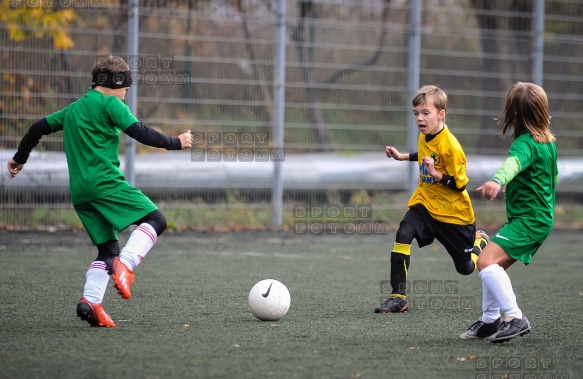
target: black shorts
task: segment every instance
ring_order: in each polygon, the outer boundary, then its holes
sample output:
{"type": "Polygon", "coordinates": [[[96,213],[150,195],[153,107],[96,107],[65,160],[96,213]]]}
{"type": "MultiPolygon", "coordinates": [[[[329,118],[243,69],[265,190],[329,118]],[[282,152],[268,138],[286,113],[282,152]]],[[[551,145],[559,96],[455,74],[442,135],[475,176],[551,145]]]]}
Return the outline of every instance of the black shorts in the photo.
{"type": "Polygon", "coordinates": [[[417,241],[420,248],[432,244],[436,238],[442,244],[455,262],[465,262],[471,259],[470,253],[472,252],[475,240],[476,228],[475,224],[463,225],[459,225],[441,222],[435,219],[431,216],[423,205],[417,204],[412,207],[405,215],[402,222],[405,222],[413,226],[416,232],[414,237],[417,241]]]}

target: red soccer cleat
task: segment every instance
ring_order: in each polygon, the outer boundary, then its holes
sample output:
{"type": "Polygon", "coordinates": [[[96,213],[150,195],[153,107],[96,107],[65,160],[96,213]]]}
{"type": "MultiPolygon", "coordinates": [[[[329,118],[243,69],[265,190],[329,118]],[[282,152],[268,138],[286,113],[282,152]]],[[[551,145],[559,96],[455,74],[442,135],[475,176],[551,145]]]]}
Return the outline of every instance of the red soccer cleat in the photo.
{"type": "Polygon", "coordinates": [[[101,304],[93,304],[83,297],[77,306],[77,316],[83,320],[87,322],[93,327],[116,327],[116,325],[111,318],[110,315],[105,312],[101,304]]]}
{"type": "Polygon", "coordinates": [[[111,275],[114,282],[114,285],[118,292],[124,299],[128,299],[131,297],[131,293],[130,288],[134,280],[134,275],[132,270],[131,270],[124,264],[119,260],[119,257],[115,257],[111,267],[111,275]]]}

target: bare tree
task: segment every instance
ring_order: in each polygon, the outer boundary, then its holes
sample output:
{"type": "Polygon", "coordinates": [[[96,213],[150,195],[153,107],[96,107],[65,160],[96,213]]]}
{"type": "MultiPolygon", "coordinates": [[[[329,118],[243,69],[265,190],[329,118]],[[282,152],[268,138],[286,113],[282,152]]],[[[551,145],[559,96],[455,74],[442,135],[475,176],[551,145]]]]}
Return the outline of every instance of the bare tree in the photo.
{"type": "MultiPolygon", "coordinates": [[[[332,150],[326,130],[326,124],[321,107],[318,101],[316,87],[312,75],[313,70],[311,58],[313,54],[313,45],[312,41],[306,42],[306,35],[313,37],[313,20],[317,15],[314,1],[310,0],[298,0],[299,13],[298,24],[293,28],[292,39],[295,42],[302,73],[302,77],[305,84],[305,91],[306,101],[309,105],[310,119],[320,151],[328,151],[332,150]]],[[[368,67],[375,65],[381,56],[387,33],[387,27],[386,23],[389,13],[389,6],[390,0],[385,0],[382,15],[382,30],[378,38],[376,51],[373,52],[370,57],[365,58],[362,62],[353,63],[332,73],[328,78],[324,79],[324,83],[329,84],[337,82],[343,77],[350,74],[358,72],[368,67]]]]}
{"type": "Polygon", "coordinates": [[[306,101],[309,105],[310,120],[315,133],[316,140],[320,151],[332,151],[326,131],[325,122],[321,108],[316,99],[315,88],[312,77],[312,67],[309,58],[312,47],[311,44],[305,43],[305,35],[308,33],[306,25],[315,17],[314,3],[310,0],[298,1],[299,13],[298,23],[293,30],[291,37],[295,43],[301,68],[305,91],[306,101]]]}
{"type": "MultiPolygon", "coordinates": [[[[482,93],[487,94],[483,104],[484,110],[497,110],[501,107],[499,97],[493,95],[497,92],[503,92],[517,78],[502,78],[499,73],[507,72],[520,73],[529,72],[530,59],[523,61],[527,67],[519,67],[508,60],[500,59],[500,55],[512,55],[529,57],[531,45],[524,41],[531,28],[531,18],[522,15],[532,12],[532,0],[470,0],[471,5],[475,10],[476,18],[480,27],[482,55],[482,70],[492,75],[482,75],[481,86],[482,93]],[[510,36],[503,41],[499,36],[506,33],[510,36]]],[[[490,115],[482,116],[481,126],[482,134],[480,138],[483,146],[495,146],[500,143],[498,136],[490,131],[498,128],[490,115]]]]}
{"type": "MultiPolygon", "coordinates": [[[[266,103],[271,105],[264,108],[271,123],[273,122],[273,101],[269,85],[270,81],[265,78],[263,71],[255,69],[251,66],[251,74],[255,80],[259,82],[262,96],[266,103]]],[[[236,7],[241,16],[243,33],[245,37],[245,46],[249,60],[252,62],[256,61],[256,54],[253,46],[251,33],[247,19],[245,16],[246,11],[242,0],[236,0],[236,7]]]]}
{"type": "Polygon", "coordinates": [[[381,56],[382,54],[382,49],[385,44],[387,33],[387,22],[389,14],[389,4],[391,0],[385,0],[385,6],[383,7],[382,18],[382,29],[376,45],[377,49],[373,52],[371,56],[362,62],[353,64],[341,69],[334,73],[324,81],[327,83],[333,83],[338,81],[342,76],[362,70],[375,65],[381,56]]]}

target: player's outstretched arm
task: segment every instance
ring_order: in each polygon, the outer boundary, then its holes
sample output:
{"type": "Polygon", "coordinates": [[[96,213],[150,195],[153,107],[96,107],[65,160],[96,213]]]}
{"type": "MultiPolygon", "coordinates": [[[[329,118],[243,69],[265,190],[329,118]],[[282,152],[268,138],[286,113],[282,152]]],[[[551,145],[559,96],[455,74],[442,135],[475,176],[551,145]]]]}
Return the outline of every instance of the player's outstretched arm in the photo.
{"type": "Polygon", "coordinates": [[[409,158],[409,154],[404,154],[399,152],[395,147],[391,146],[386,146],[386,154],[388,158],[394,158],[394,159],[399,161],[408,160],[409,158]]]}
{"type": "Polygon", "coordinates": [[[125,133],[139,142],[146,145],[158,148],[163,148],[167,150],[181,150],[192,146],[193,138],[190,130],[182,134],[178,137],[171,137],[145,125],[138,121],[130,126],[125,131],[125,133]]]}
{"type": "Polygon", "coordinates": [[[388,158],[394,158],[395,160],[402,161],[417,161],[417,157],[418,157],[417,153],[400,153],[395,147],[391,146],[386,146],[386,154],[388,158]]]}
{"type": "Polygon", "coordinates": [[[498,183],[492,180],[488,181],[481,186],[477,188],[477,191],[481,193],[481,198],[484,199],[486,198],[490,200],[494,200],[499,192],[500,192],[502,186],[498,183]]]}
{"type": "Polygon", "coordinates": [[[179,139],[181,143],[182,149],[184,149],[191,148],[193,144],[193,136],[190,129],[188,131],[178,136],[179,139]]]}
{"type": "Polygon", "coordinates": [[[8,162],[8,171],[9,171],[12,178],[14,178],[23,168],[24,164],[18,163],[13,160],[14,159],[9,159],[8,162]]]}
{"type": "Polygon", "coordinates": [[[490,200],[494,200],[501,189],[515,177],[520,171],[520,163],[517,157],[513,156],[507,157],[502,166],[496,173],[490,181],[488,181],[483,185],[477,189],[481,194],[481,199],[487,198],[490,200]]]}
{"type": "Polygon", "coordinates": [[[8,160],[7,166],[12,178],[13,178],[21,171],[26,163],[32,150],[36,147],[44,135],[49,135],[53,132],[46,118],[42,118],[31,125],[31,126],[20,142],[18,149],[13,158],[8,160]]]}

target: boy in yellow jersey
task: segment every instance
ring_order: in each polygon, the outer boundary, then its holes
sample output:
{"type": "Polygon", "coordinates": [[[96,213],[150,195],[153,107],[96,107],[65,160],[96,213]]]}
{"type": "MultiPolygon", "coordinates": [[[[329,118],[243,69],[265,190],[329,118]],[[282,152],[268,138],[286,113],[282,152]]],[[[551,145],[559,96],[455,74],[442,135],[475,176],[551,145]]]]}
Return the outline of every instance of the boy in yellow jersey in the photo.
{"type": "Polygon", "coordinates": [[[399,226],[391,255],[391,266],[390,277],[392,292],[389,298],[375,309],[375,313],[397,313],[407,311],[409,306],[406,294],[406,283],[412,243],[415,238],[420,248],[431,244],[436,239],[443,245],[453,260],[457,272],[463,275],[470,275],[475,269],[478,255],[488,242],[488,236],[482,231],[476,231],[474,211],[466,186],[469,180],[466,174],[466,157],[461,145],[445,124],[447,101],[447,94],[436,86],[424,86],[418,90],[412,101],[414,115],[420,132],[417,153],[400,153],[395,147],[386,146],[386,156],[401,161],[416,161],[419,165],[419,183],[408,204],[408,211],[399,226]]]}

